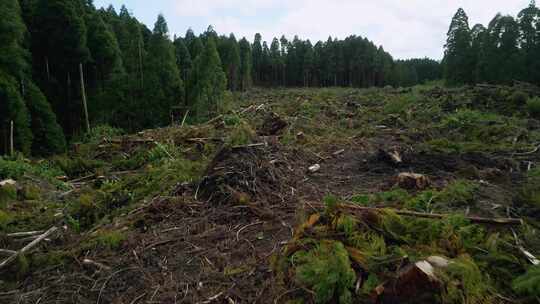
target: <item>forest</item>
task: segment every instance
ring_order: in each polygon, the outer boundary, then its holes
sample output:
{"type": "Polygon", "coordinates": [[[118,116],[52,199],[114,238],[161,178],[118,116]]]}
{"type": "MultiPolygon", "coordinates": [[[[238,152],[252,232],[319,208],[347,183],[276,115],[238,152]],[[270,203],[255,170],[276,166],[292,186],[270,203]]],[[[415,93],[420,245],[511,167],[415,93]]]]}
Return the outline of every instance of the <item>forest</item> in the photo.
{"type": "Polygon", "coordinates": [[[540,287],[540,10],[533,0],[515,16],[499,13],[487,24],[472,25],[464,8],[452,8],[444,49],[441,59],[396,57],[361,32],[312,42],[308,37],[241,37],[210,27],[200,34],[188,28],[183,35],[173,34],[163,15],[158,15],[151,29],[125,7],[96,7],[91,0],[0,0],[0,303],[202,303],[371,304],[424,303],[428,304],[539,303],[540,287]]]}

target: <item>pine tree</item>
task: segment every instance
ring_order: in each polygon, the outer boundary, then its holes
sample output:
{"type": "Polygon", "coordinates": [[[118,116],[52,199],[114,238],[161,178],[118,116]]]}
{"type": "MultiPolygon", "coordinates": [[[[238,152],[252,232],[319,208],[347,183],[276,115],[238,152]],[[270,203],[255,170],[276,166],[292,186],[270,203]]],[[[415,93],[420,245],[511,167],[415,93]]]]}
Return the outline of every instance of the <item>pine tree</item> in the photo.
{"type": "Polygon", "coordinates": [[[262,38],[261,36],[258,32],[255,36],[254,41],[252,48],[252,78],[255,84],[256,85],[260,85],[260,83],[262,76],[262,65],[263,55],[262,38]]]}
{"type": "Polygon", "coordinates": [[[524,63],[526,67],[525,71],[524,80],[531,82],[540,83],[540,56],[538,56],[540,49],[540,11],[536,6],[536,2],[532,0],[529,6],[521,11],[518,15],[518,22],[521,34],[520,39],[520,45],[524,55],[524,63]]]}
{"type": "Polygon", "coordinates": [[[220,44],[219,51],[224,70],[227,76],[227,81],[229,90],[234,91],[238,90],[239,86],[240,54],[239,45],[233,33],[228,38],[223,36],[220,40],[220,44]]]}
{"type": "Polygon", "coordinates": [[[243,91],[247,90],[251,86],[252,80],[252,57],[251,48],[250,44],[245,37],[240,40],[239,44],[240,58],[240,86],[243,91]]]}
{"type": "MultiPolygon", "coordinates": [[[[0,129],[4,130],[3,134],[9,134],[11,121],[13,121],[14,127],[14,145],[16,149],[28,155],[31,153],[31,149],[33,137],[30,125],[30,116],[24,101],[18,91],[17,81],[0,69],[0,101],[0,129]]],[[[0,151],[6,153],[10,151],[5,150],[0,147],[0,151]]]]}
{"type": "Polygon", "coordinates": [[[214,38],[210,37],[206,43],[204,50],[199,57],[195,60],[193,72],[196,80],[194,88],[190,93],[191,99],[193,102],[193,108],[196,115],[197,119],[202,120],[209,118],[213,114],[220,112],[220,104],[227,86],[227,79],[222,67],[221,61],[219,56],[214,38]]]}
{"type": "Polygon", "coordinates": [[[30,82],[27,85],[25,100],[26,98],[28,107],[31,117],[31,128],[34,138],[32,145],[32,153],[40,155],[47,155],[65,152],[66,146],[66,141],[61,127],[57,122],[56,117],[50,105],[41,91],[34,83],[30,82]]]}
{"type": "Polygon", "coordinates": [[[168,27],[164,17],[159,15],[150,39],[148,47],[148,56],[145,67],[145,98],[138,108],[142,111],[140,118],[147,117],[146,126],[150,127],[154,126],[167,125],[170,121],[170,112],[172,107],[181,104],[184,96],[183,85],[177,65],[174,46],[170,40],[168,34],[168,27]]]}
{"type": "Polygon", "coordinates": [[[177,65],[179,69],[182,73],[182,78],[185,82],[189,73],[192,67],[192,59],[188,49],[182,38],[177,38],[174,42],[176,58],[177,65]]]}
{"type": "MultiPolygon", "coordinates": [[[[11,120],[14,124],[14,139],[16,148],[26,154],[30,154],[33,136],[30,127],[30,116],[24,101],[20,95],[19,90],[25,82],[25,71],[28,67],[26,59],[27,55],[26,51],[22,46],[26,29],[21,16],[21,12],[19,4],[17,0],[6,0],[0,8],[0,44],[0,126],[1,134],[5,135],[9,134],[11,127],[11,120]]],[[[0,151],[7,152],[4,147],[0,147],[0,151]]]]}
{"type": "Polygon", "coordinates": [[[473,79],[471,45],[471,35],[467,16],[464,10],[460,7],[453,18],[448,33],[447,41],[445,47],[445,78],[449,84],[454,85],[458,84],[471,83],[473,79]]]}

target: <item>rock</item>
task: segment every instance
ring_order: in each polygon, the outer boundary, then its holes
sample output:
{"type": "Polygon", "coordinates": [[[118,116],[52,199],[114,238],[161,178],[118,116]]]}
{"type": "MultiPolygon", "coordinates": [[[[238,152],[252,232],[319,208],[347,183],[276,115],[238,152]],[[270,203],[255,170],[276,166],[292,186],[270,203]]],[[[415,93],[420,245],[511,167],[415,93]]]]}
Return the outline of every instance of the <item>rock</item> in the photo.
{"type": "Polygon", "coordinates": [[[397,182],[398,186],[404,189],[411,190],[423,190],[429,187],[431,183],[430,179],[426,176],[421,174],[411,173],[400,173],[397,178],[397,182]]]}

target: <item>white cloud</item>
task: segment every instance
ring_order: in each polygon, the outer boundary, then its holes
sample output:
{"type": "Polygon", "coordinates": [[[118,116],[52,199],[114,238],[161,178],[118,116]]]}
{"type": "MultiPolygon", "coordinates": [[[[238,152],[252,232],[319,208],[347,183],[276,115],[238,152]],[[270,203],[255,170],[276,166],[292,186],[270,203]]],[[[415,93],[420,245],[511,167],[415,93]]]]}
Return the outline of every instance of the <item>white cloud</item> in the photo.
{"type": "Polygon", "coordinates": [[[220,33],[234,32],[238,37],[245,36],[250,38],[259,31],[268,42],[274,37],[279,37],[283,34],[290,37],[296,34],[305,39],[318,40],[326,40],[328,36],[343,38],[353,34],[363,36],[379,44],[396,57],[403,58],[428,56],[441,59],[447,30],[452,16],[459,7],[463,7],[469,15],[471,26],[477,23],[487,24],[499,11],[507,14],[516,15],[519,10],[527,6],[530,0],[411,0],[292,0],[175,0],[175,12],[180,16],[201,17],[209,24],[213,24],[220,33]],[[267,17],[269,12],[274,18],[267,17]]]}

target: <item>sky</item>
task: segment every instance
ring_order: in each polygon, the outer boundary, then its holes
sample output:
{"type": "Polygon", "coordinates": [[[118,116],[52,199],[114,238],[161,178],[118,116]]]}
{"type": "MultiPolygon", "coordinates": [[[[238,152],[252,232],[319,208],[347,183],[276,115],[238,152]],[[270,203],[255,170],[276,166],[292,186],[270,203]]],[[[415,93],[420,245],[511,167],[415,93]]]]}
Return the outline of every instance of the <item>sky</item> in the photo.
{"type": "Polygon", "coordinates": [[[245,37],[252,41],[256,32],[261,33],[263,39],[270,43],[273,38],[283,35],[290,39],[297,35],[303,39],[309,39],[313,42],[320,40],[325,41],[330,36],[342,39],[350,35],[365,36],[377,45],[381,45],[393,56],[400,59],[430,57],[436,59],[441,59],[443,55],[443,48],[451,18],[459,7],[463,7],[468,15],[471,27],[478,22],[486,25],[499,12],[516,16],[519,11],[527,6],[531,0],[301,0],[108,0],[93,0],[97,7],[112,5],[118,10],[123,3],[136,18],[152,29],[158,14],[162,13],[166,17],[171,35],[183,36],[189,27],[197,33],[202,33],[211,24],[219,34],[234,33],[237,38],[245,37]]]}

